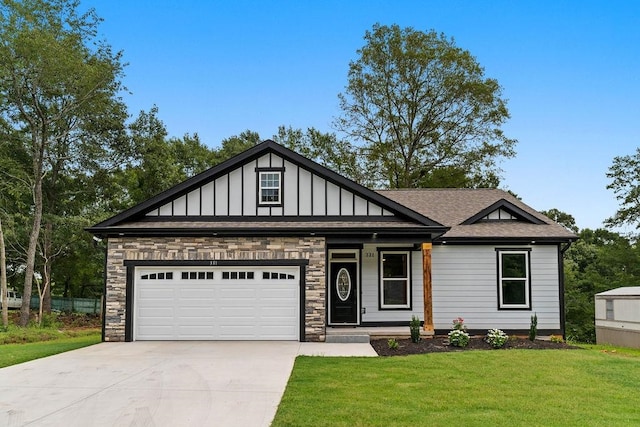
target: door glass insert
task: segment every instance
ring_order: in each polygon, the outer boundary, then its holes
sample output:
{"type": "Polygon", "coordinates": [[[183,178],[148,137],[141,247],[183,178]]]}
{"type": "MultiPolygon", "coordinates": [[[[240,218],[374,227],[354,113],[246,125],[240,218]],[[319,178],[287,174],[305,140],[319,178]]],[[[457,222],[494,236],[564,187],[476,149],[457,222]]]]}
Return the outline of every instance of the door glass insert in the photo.
{"type": "Polygon", "coordinates": [[[342,268],[338,271],[336,283],[336,288],[337,294],[341,301],[345,301],[349,298],[351,290],[351,278],[347,269],[346,268],[342,268]]]}

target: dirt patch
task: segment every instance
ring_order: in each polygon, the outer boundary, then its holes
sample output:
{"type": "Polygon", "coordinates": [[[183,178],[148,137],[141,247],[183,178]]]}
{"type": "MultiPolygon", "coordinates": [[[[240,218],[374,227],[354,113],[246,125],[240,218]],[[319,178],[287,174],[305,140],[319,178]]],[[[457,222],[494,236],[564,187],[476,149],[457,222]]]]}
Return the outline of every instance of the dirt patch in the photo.
{"type": "Polygon", "coordinates": [[[389,348],[387,339],[377,339],[371,341],[371,345],[379,356],[394,356],[442,352],[454,352],[476,350],[493,350],[497,351],[513,349],[575,349],[580,348],[564,343],[559,343],[542,340],[531,341],[526,338],[511,337],[502,349],[493,349],[484,339],[484,337],[471,337],[468,346],[464,348],[457,347],[449,345],[447,337],[435,337],[433,338],[423,338],[418,343],[414,343],[409,339],[397,339],[398,349],[392,349],[389,348]]]}

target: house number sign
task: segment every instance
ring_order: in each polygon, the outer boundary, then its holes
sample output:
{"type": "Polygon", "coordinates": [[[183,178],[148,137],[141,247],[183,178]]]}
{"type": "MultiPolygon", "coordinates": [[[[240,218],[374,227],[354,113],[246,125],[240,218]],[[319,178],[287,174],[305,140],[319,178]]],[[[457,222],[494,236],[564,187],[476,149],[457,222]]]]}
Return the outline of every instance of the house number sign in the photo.
{"type": "Polygon", "coordinates": [[[348,271],[346,268],[342,268],[338,271],[336,283],[336,288],[337,294],[340,300],[344,302],[349,298],[351,290],[351,279],[348,271]]]}

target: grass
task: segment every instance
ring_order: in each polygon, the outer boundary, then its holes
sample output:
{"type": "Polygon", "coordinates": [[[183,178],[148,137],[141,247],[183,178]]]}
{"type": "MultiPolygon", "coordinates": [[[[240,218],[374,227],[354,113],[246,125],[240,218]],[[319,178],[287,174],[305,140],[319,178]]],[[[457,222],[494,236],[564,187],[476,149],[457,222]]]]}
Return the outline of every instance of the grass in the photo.
{"type": "Polygon", "coordinates": [[[35,342],[19,344],[5,344],[0,346],[0,368],[68,351],[84,347],[101,342],[101,335],[99,331],[92,331],[92,333],[82,334],[75,337],[71,337],[61,338],[39,342],[35,342]]]}
{"type": "Polygon", "coordinates": [[[546,425],[580,426],[599,425],[640,425],[640,412],[636,409],[640,396],[640,352],[625,352],[596,346],[590,349],[570,350],[538,350],[472,351],[456,353],[441,353],[389,358],[338,358],[298,357],[293,371],[272,426],[320,426],[453,425],[477,426],[546,425]]]}

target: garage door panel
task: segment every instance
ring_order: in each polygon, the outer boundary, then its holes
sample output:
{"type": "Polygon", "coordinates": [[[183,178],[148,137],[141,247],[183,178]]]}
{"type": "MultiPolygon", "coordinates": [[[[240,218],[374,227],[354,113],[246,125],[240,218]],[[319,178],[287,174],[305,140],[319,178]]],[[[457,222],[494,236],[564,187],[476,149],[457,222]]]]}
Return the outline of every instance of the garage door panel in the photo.
{"type": "Polygon", "coordinates": [[[299,281],[290,279],[298,272],[297,268],[278,268],[278,273],[263,274],[258,267],[239,267],[236,274],[229,268],[208,268],[207,272],[213,272],[212,278],[205,280],[193,280],[193,273],[197,268],[176,268],[158,267],[157,272],[165,272],[163,276],[158,273],[154,276],[154,268],[145,268],[145,272],[136,275],[134,302],[134,339],[139,340],[297,340],[299,324],[299,281]],[[141,274],[153,277],[165,277],[165,280],[141,280],[141,274]],[[229,272],[223,280],[223,271],[229,272]]]}
{"type": "Polygon", "coordinates": [[[180,298],[201,299],[209,300],[215,298],[215,290],[211,284],[204,284],[199,287],[195,287],[181,288],[178,289],[180,298]]]}

